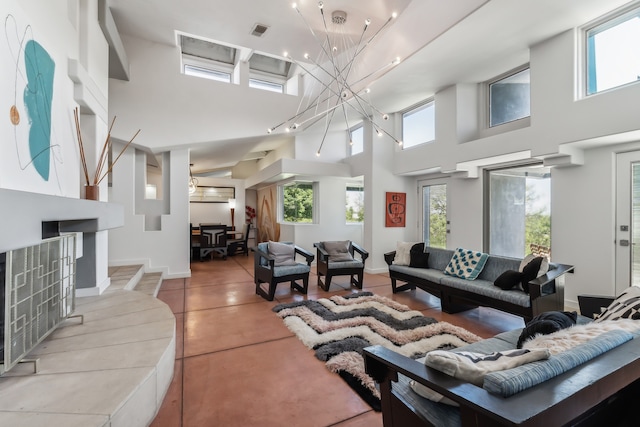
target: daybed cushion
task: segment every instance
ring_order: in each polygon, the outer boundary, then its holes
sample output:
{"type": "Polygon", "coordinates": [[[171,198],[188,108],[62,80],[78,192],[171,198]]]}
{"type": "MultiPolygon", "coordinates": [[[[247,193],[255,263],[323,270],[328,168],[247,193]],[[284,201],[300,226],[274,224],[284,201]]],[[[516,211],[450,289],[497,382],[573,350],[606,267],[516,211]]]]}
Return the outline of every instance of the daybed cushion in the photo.
{"type": "Polygon", "coordinates": [[[617,297],[601,314],[596,316],[595,322],[599,322],[607,320],[613,320],[623,318],[640,319],[640,287],[636,286],[630,286],[617,297]]]}
{"type": "Polygon", "coordinates": [[[465,351],[453,352],[442,350],[435,350],[428,353],[425,359],[425,364],[446,374],[481,387],[485,376],[491,372],[500,371],[513,368],[528,363],[549,358],[550,354],[548,349],[511,349],[502,351],[495,351],[491,353],[485,353],[465,351]]]}
{"type": "Polygon", "coordinates": [[[349,251],[350,246],[351,242],[349,240],[345,241],[326,241],[321,243],[326,252],[328,253],[330,262],[337,262],[352,261],[353,257],[349,251]]]}
{"type": "Polygon", "coordinates": [[[444,272],[449,275],[469,280],[473,280],[476,279],[482,270],[489,256],[488,254],[471,250],[460,248],[456,248],[452,257],[444,272]]]}
{"type": "Polygon", "coordinates": [[[634,335],[629,332],[621,330],[614,330],[605,333],[596,338],[567,351],[552,356],[547,360],[530,363],[511,369],[489,373],[484,378],[483,388],[489,392],[504,397],[508,397],[548,380],[588,361],[595,357],[632,339],[634,335]]]}

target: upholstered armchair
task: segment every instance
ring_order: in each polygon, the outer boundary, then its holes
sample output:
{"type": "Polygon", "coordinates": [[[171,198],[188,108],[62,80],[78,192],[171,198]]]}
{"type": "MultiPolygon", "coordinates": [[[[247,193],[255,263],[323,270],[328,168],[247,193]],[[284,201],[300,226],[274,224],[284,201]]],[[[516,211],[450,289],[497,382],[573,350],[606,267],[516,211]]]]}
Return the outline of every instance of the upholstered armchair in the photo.
{"type": "Polygon", "coordinates": [[[351,241],[326,241],[313,244],[317,249],[317,283],[323,290],[328,291],[330,287],[331,281],[333,276],[350,275],[350,284],[355,285],[357,288],[362,289],[363,283],[363,275],[365,262],[369,255],[367,251],[351,241]],[[326,277],[325,282],[322,281],[322,276],[326,277]]]}
{"type": "Polygon", "coordinates": [[[291,243],[279,242],[263,242],[250,249],[254,252],[254,279],[257,294],[270,301],[274,299],[275,291],[278,283],[286,282],[290,282],[290,289],[297,290],[304,294],[307,294],[310,269],[311,262],[315,259],[313,254],[291,243]],[[297,255],[304,257],[305,263],[300,263],[295,260],[297,255]],[[262,288],[261,283],[266,283],[268,287],[266,291],[262,288]],[[302,284],[297,283],[298,279],[302,281],[302,284]]]}

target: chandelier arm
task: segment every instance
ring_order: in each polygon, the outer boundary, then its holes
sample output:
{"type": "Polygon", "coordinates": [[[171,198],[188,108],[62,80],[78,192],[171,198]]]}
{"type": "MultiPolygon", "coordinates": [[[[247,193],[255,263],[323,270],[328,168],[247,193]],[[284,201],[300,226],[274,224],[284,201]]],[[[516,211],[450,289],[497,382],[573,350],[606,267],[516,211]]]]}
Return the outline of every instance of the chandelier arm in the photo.
{"type": "Polygon", "coordinates": [[[347,85],[348,77],[353,67],[353,65],[357,56],[357,53],[364,39],[364,36],[369,26],[368,21],[367,21],[360,35],[360,37],[355,49],[354,54],[351,59],[347,63],[343,69],[340,73],[341,75],[344,68],[348,67],[344,80],[345,85],[347,85]]]}
{"type": "Polygon", "coordinates": [[[300,16],[307,27],[316,41],[321,48],[325,55],[329,56],[324,45],[321,43],[313,29],[304,17],[304,16],[298,8],[296,5],[295,9],[300,16]]]}
{"type": "Polygon", "coordinates": [[[365,118],[371,123],[374,128],[390,137],[396,144],[401,145],[401,141],[396,138],[384,129],[381,127],[376,125],[375,123],[370,117],[366,116],[365,118]]]}
{"type": "Polygon", "coordinates": [[[325,35],[327,46],[332,54],[328,55],[325,49],[325,51],[334,69],[336,76],[330,75],[337,81],[337,77],[340,73],[340,72],[335,62],[335,57],[333,49],[331,47],[331,42],[329,38],[329,31],[327,26],[323,8],[320,8],[320,12],[322,17],[322,20],[325,31],[325,35]]]}
{"type": "Polygon", "coordinates": [[[319,155],[324,143],[328,132],[329,126],[333,118],[333,116],[335,112],[335,108],[337,108],[339,104],[336,104],[330,114],[331,117],[330,117],[326,126],[325,129],[321,142],[316,154],[319,155]]]}
{"type": "Polygon", "coordinates": [[[382,31],[393,19],[393,17],[389,17],[387,21],[374,33],[372,37],[368,39],[366,43],[355,53],[354,58],[355,59],[361,52],[365,50],[368,46],[382,31]]]}

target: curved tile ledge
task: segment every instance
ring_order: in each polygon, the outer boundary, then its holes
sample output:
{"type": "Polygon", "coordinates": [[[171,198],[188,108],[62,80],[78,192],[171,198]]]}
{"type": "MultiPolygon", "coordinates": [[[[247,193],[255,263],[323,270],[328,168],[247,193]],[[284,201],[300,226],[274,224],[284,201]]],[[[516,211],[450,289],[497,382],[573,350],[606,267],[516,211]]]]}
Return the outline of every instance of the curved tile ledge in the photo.
{"type": "Polygon", "coordinates": [[[74,315],[83,314],[84,324],[77,318],[68,319],[28,355],[28,359],[39,359],[37,375],[33,373],[31,364],[20,364],[0,378],[0,425],[34,427],[55,425],[91,427],[133,427],[149,425],[157,413],[173,376],[175,353],[175,316],[166,304],[150,296],[135,291],[115,290],[99,296],[78,299],[74,315]]]}

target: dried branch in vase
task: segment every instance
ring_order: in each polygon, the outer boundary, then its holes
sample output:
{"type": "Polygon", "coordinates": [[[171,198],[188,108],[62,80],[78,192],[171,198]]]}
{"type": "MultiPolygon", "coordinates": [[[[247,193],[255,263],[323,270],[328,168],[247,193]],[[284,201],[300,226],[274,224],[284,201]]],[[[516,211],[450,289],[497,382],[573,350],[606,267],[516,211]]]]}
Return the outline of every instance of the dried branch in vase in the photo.
{"type": "Polygon", "coordinates": [[[89,175],[81,132],[78,107],[76,107],[74,111],[74,115],[81,162],[87,186],[94,185],[99,185],[102,180],[112,171],[112,169],[118,160],[141,131],[138,130],[111,163],[105,172],[104,169],[108,159],[108,154],[112,147],[111,134],[115,121],[116,117],[114,117],[109,128],[108,134],[102,147],[93,178],[93,180],[91,180],[89,175]]]}

